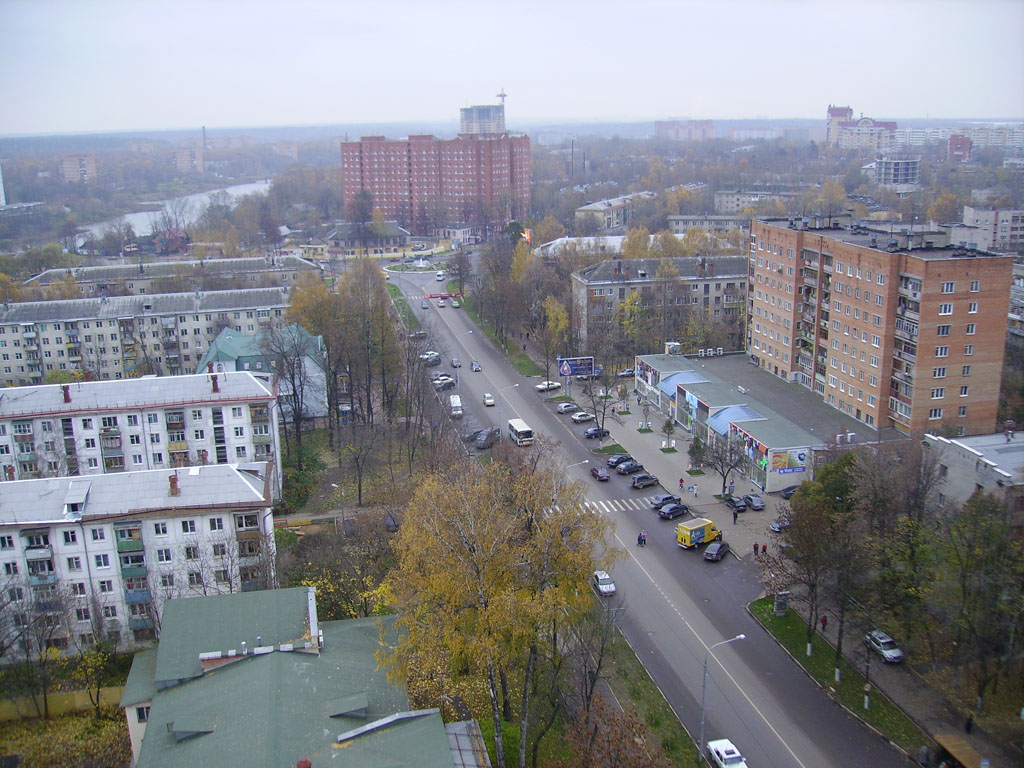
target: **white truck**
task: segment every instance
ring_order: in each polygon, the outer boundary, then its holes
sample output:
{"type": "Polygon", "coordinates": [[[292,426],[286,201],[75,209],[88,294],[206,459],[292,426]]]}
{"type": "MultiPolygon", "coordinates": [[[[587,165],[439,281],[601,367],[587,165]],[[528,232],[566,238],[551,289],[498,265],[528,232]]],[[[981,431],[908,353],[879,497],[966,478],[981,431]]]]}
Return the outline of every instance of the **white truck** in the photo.
{"type": "Polygon", "coordinates": [[[462,402],[460,395],[449,395],[450,414],[453,418],[462,418],[464,414],[462,402]]]}

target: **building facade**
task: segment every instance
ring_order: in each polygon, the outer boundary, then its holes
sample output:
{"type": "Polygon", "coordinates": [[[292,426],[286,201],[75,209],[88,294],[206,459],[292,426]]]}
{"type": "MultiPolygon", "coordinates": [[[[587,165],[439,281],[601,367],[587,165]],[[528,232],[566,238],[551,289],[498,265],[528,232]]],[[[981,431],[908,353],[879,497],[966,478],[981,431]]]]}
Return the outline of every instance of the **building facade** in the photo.
{"type": "Polygon", "coordinates": [[[827,111],[826,141],[826,145],[830,147],[837,147],[839,144],[839,127],[840,123],[853,120],[853,110],[848,106],[842,107],[838,106],[834,106],[830,104],[827,111]]]}
{"type": "Polygon", "coordinates": [[[575,218],[578,227],[586,221],[591,221],[600,230],[625,230],[631,225],[634,207],[640,202],[653,200],[655,196],[653,192],[640,192],[633,194],[589,203],[576,209],[575,218]]]}
{"type": "Polygon", "coordinates": [[[654,122],[654,127],[655,138],[676,141],[702,141],[714,139],[717,135],[714,123],[710,120],[691,120],[684,123],[676,120],[654,122]]]}
{"type": "Polygon", "coordinates": [[[479,105],[460,109],[460,123],[459,134],[501,134],[505,132],[505,123],[504,104],[497,105],[479,105]]]}
{"type": "Polygon", "coordinates": [[[260,289],[109,297],[85,299],[13,303],[0,306],[0,381],[7,386],[41,384],[48,370],[78,371],[95,379],[120,379],[146,374],[189,374],[223,327],[231,327],[239,332],[254,335],[266,327],[284,328],[284,313],[289,304],[287,288],[260,289]]]}
{"type": "Polygon", "coordinates": [[[761,202],[771,200],[777,200],[785,204],[791,200],[798,197],[799,193],[794,191],[772,190],[719,190],[714,193],[714,209],[716,213],[735,215],[748,208],[754,208],[761,202]]]}
{"type": "Polygon", "coordinates": [[[973,247],[985,250],[1021,250],[1024,246],[1024,209],[1002,210],[965,206],[963,212],[963,224],[971,230],[968,239],[973,247]]]}
{"type": "Polygon", "coordinates": [[[677,236],[684,236],[690,228],[695,228],[710,232],[725,232],[735,229],[741,229],[745,230],[749,228],[750,218],[745,216],[702,214],[704,215],[671,215],[667,216],[670,231],[677,236]]]}
{"type": "Polygon", "coordinates": [[[927,433],[921,443],[933,456],[939,479],[937,503],[941,506],[963,505],[977,492],[995,495],[1003,501],[1009,509],[1018,512],[1024,511],[1024,444],[1024,440],[1013,430],[977,435],[952,439],[927,433]]]}
{"type": "Polygon", "coordinates": [[[874,182],[881,186],[898,188],[905,187],[917,187],[920,181],[920,170],[921,156],[907,153],[881,153],[876,158],[874,165],[874,182]]]}
{"type": "Polygon", "coordinates": [[[990,432],[995,424],[1006,333],[1012,258],[952,247],[896,231],[887,243],[875,234],[837,228],[799,229],[780,220],[753,221],[750,236],[750,280],[747,349],[754,362],[778,376],[796,382],[819,394],[827,403],[875,429],[894,427],[911,435],[945,426],[966,435],[990,432]]]}
{"type": "Polygon", "coordinates": [[[61,176],[65,183],[89,183],[97,179],[97,168],[94,156],[88,155],[86,156],[77,156],[65,157],[61,159],[59,168],[61,176]]]}
{"type": "Polygon", "coordinates": [[[219,465],[73,478],[49,478],[5,483],[0,511],[0,559],[7,601],[0,615],[4,636],[11,639],[14,652],[36,653],[40,646],[63,651],[84,648],[101,639],[113,640],[118,649],[131,649],[152,641],[158,632],[163,603],[171,598],[249,591],[275,586],[272,499],[268,464],[256,463],[247,465],[219,465]]]}

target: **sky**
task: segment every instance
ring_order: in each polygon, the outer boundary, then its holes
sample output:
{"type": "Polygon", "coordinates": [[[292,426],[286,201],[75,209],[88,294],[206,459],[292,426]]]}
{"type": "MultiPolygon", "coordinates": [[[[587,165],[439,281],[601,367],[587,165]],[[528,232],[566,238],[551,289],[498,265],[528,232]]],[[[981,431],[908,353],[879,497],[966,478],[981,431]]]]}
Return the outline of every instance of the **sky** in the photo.
{"type": "Polygon", "coordinates": [[[0,0],[0,135],[257,126],[457,121],[460,106],[497,103],[496,93],[505,90],[508,128],[556,122],[631,122],[683,118],[821,118],[831,102],[875,118],[1024,118],[1024,0],[708,0],[704,2],[636,0],[278,0],[269,3],[250,0],[0,0]]]}

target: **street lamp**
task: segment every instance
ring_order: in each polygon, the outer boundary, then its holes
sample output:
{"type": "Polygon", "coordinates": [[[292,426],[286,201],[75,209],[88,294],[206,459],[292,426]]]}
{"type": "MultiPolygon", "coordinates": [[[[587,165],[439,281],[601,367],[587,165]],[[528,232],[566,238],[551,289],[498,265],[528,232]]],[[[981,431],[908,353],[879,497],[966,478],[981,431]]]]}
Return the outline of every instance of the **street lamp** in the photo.
{"type": "MultiPolygon", "coordinates": [[[[345,519],[344,500],[344,489],[335,483],[331,483],[330,486],[339,492],[340,500],[340,507],[342,522],[342,527],[343,533],[347,527],[345,519]]],[[[337,518],[335,518],[335,523],[336,533],[337,535],[337,518]]]]}
{"type": "Polygon", "coordinates": [[[706,689],[708,666],[708,657],[715,648],[735,641],[745,639],[745,634],[740,634],[732,638],[716,643],[708,648],[705,655],[703,665],[703,675],[701,705],[701,715],[698,760],[703,760],[704,748],[704,731],[706,707],[705,708],[706,696],[706,689]]]}
{"type": "Polygon", "coordinates": [[[499,389],[496,399],[497,400],[499,419],[498,418],[499,423],[498,425],[500,429],[502,426],[501,397],[501,393],[510,389],[519,387],[519,383],[517,383],[506,387],[499,389]]]}

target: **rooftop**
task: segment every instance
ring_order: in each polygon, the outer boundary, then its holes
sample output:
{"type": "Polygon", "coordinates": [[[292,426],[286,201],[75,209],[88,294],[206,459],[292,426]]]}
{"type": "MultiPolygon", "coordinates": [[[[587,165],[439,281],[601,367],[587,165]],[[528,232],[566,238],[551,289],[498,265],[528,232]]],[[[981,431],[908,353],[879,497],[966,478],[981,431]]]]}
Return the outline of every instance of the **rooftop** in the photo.
{"type": "MultiPolygon", "coordinates": [[[[211,343],[207,351],[196,366],[197,373],[204,371],[209,363],[215,363],[219,361],[232,362],[245,358],[268,358],[268,353],[262,345],[266,336],[265,331],[255,335],[241,333],[230,327],[225,327],[211,343]]],[[[294,324],[280,332],[285,340],[282,344],[274,344],[275,348],[280,349],[284,347],[292,350],[300,347],[323,368],[321,337],[313,337],[302,325],[294,324]]],[[[271,372],[269,365],[266,374],[271,372]]]]}
{"type": "Polygon", "coordinates": [[[319,269],[311,262],[295,255],[284,255],[272,258],[254,257],[145,263],[47,270],[26,281],[26,285],[46,285],[70,275],[80,282],[114,281],[118,279],[175,277],[181,274],[187,274],[193,270],[201,270],[204,274],[228,276],[243,272],[288,270],[299,269],[319,269]]]}
{"type": "Polygon", "coordinates": [[[576,209],[577,212],[603,212],[611,208],[620,207],[628,204],[636,199],[654,199],[655,193],[648,191],[644,191],[631,194],[603,200],[583,205],[576,209]]]}
{"type": "Polygon", "coordinates": [[[1024,483],[1024,436],[1016,433],[1008,440],[1005,432],[998,433],[950,438],[934,438],[940,441],[948,441],[951,445],[961,447],[989,465],[992,470],[1005,475],[1015,484],[1024,483]]]}
{"type": "Polygon", "coordinates": [[[683,279],[722,278],[747,279],[749,263],[747,256],[737,255],[725,256],[689,257],[678,257],[670,259],[651,258],[631,259],[608,259],[588,266],[576,273],[581,280],[587,283],[610,282],[622,283],[635,282],[645,282],[657,278],[665,269],[665,262],[669,263],[676,273],[668,278],[679,277],[683,279]]]}

